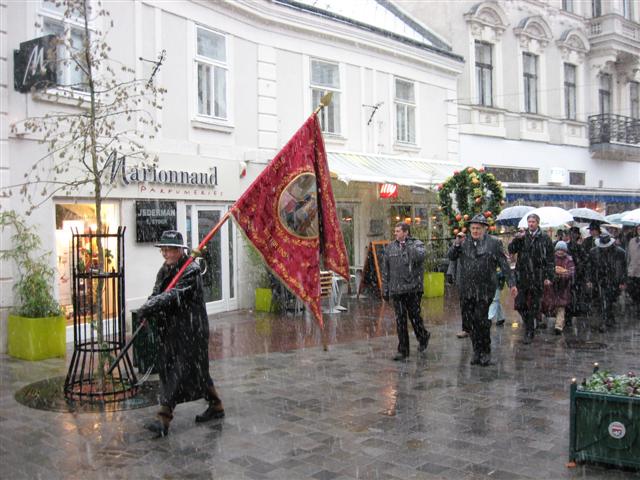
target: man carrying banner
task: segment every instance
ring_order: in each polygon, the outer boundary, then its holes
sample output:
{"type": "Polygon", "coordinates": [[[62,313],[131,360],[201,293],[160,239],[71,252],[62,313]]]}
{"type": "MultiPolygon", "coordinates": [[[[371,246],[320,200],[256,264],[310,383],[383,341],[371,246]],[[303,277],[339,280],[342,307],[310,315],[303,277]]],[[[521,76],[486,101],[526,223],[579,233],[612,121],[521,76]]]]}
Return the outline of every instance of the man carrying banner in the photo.
{"type": "Polygon", "coordinates": [[[224,409],[209,373],[208,345],[209,337],[209,328],[199,266],[195,261],[188,266],[173,289],[165,291],[167,286],[188,258],[184,251],[185,247],[181,233],[176,231],[164,231],[158,245],[165,262],[158,272],[152,295],[137,311],[139,318],[156,322],[159,341],[157,363],[160,380],[160,408],[156,420],[144,426],[159,436],[167,436],[176,404],[196,400],[204,397],[209,402],[209,406],[203,414],[196,416],[195,421],[200,423],[224,416],[224,409]]]}
{"type": "Polygon", "coordinates": [[[426,352],[430,336],[429,332],[425,329],[421,313],[421,300],[423,292],[424,262],[426,254],[425,246],[421,241],[410,236],[409,225],[400,221],[394,228],[395,241],[391,242],[385,249],[383,264],[383,290],[385,299],[392,298],[394,306],[398,339],[398,352],[392,359],[396,361],[406,360],[410,352],[407,316],[411,321],[415,335],[419,343],[418,353],[426,352]]]}

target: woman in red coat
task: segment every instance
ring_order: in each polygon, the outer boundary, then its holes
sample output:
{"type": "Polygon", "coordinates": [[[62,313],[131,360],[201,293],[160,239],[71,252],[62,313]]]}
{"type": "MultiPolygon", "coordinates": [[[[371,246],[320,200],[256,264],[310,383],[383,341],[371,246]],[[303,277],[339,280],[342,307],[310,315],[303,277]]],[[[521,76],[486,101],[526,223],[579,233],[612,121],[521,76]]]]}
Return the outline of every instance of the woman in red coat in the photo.
{"type": "Polygon", "coordinates": [[[565,323],[565,310],[567,306],[571,304],[571,288],[575,273],[575,266],[572,258],[568,253],[568,247],[565,241],[558,241],[555,246],[555,277],[553,283],[553,305],[556,311],[555,334],[560,335],[563,331],[565,323]]]}

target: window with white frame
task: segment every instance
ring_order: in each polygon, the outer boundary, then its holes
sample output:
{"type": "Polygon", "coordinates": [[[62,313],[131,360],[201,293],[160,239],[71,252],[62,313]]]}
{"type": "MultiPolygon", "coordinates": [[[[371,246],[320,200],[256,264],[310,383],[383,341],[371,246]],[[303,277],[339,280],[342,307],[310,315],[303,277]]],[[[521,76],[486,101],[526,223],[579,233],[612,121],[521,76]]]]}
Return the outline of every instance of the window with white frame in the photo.
{"type": "Polygon", "coordinates": [[[565,62],[564,67],[564,82],[565,104],[565,118],[575,120],[576,118],[576,105],[577,101],[576,96],[576,66],[565,62]]]}
{"type": "Polygon", "coordinates": [[[84,91],[88,90],[87,66],[84,54],[84,41],[85,37],[83,25],[79,17],[72,12],[66,15],[66,6],[47,0],[42,2],[41,17],[42,35],[55,35],[59,40],[57,47],[57,55],[56,74],[58,86],[78,91],[84,91]]]}
{"type": "Polygon", "coordinates": [[[574,0],[562,0],[562,10],[569,12],[574,13],[574,0]]]}
{"type": "Polygon", "coordinates": [[[396,140],[399,142],[416,144],[416,113],[415,86],[414,82],[396,78],[395,81],[395,100],[396,122],[396,140]]]}
{"type": "Polygon", "coordinates": [[[323,95],[329,92],[333,92],[332,103],[320,111],[319,115],[322,131],[326,133],[335,134],[341,134],[340,113],[340,85],[341,85],[339,64],[311,58],[310,68],[311,108],[314,109],[318,106],[323,95]]]}
{"type": "Polygon", "coordinates": [[[600,114],[607,114],[611,113],[611,99],[612,77],[610,74],[602,73],[600,76],[599,81],[600,85],[599,90],[599,104],[600,114]]]}
{"type": "Polygon", "coordinates": [[[492,93],[493,89],[492,82],[492,72],[493,68],[492,61],[492,45],[485,42],[475,41],[475,67],[476,71],[477,97],[477,102],[479,105],[492,106],[492,93]]]}
{"type": "Polygon", "coordinates": [[[538,58],[536,55],[529,53],[523,53],[523,66],[524,88],[525,112],[530,113],[538,113],[538,79],[537,70],[538,58]]]}
{"type": "Polygon", "coordinates": [[[195,59],[197,74],[197,111],[199,115],[226,120],[228,117],[227,86],[228,68],[226,47],[227,43],[224,35],[197,25],[196,30],[196,54],[195,59]]]}
{"type": "Polygon", "coordinates": [[[629,84],[630,102],[630,116],[635,119],[640,119],[640,82],[631,81],[629,84]]]}

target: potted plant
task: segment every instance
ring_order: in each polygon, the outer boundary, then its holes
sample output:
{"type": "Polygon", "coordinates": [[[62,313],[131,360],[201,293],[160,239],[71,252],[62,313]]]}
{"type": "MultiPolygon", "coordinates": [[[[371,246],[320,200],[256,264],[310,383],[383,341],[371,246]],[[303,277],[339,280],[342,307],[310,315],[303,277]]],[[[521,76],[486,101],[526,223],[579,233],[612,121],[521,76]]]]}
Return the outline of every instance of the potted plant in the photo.
{"type": "Polygon", "coordinates": [[[32,226],[28,226],[22,218],[12,211],[0,212],[0,227],[13,229],[12,239],[12,248],[0,252],[0,259],[13,261],[17,267],[18,276],[14,286],[15,297],[17,305],[8,317],[7,335],[9,355],[26,360],[39,360],[47,358],[64,357],[66,349],[65,318],[59,305],[53,296],[51,286],[55,277],[54,272],[48,261],[49,254],[40,252],[41,240],[32,226]]]}

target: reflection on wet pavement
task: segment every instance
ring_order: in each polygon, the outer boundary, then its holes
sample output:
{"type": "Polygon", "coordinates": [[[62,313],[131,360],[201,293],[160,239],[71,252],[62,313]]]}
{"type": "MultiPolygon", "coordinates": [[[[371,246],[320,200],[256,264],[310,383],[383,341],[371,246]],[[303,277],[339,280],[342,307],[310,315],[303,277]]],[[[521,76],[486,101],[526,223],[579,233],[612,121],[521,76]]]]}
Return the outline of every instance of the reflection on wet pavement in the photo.
{"type": "Polygon", "coordinates": [[[205,408],[204,401],[178,405],[168,438],[152,441],[142,424],[155,413],[155,408],[116,412],[72,414],[33,410],[17,403],[12,395],[25,384],[65,374],[65,362],[57,359],[31,363],[0,356],[0,452],[3,478],[155,478],[276,479],[506,479],[539,478],[621,479],[640,478],[640,473],[586,464],[567,470],[569,415],[569,378],[588,376],[594,360],[612,371],[640,370],[640,327],[636,315],[628,314],[611,333],[592,333],[585,321],[575,322],[566,336],[569,340],[606,343],[606,349],[568,348],[563,336],[554,336],[551,328],[540,332],[531,347],[520,344],[521,329],[510,324],[518,318],[509,307],[506,327],[492,327],[493,365],[485,368],[470,365],[470,341],[455,338],[461,324],[456,299],[447,297],[425,301],[423,307],[432,336],[426,358],[418,357],[413,336],[411,357],[406,363],[390,361],[396,349],[395,326],[391,308],[369,299],[349,299],[347,312],[326,317],[327,353],[322,348],[322,336],[313,322],[305,317],[241,312],[211,317],[211,371],[225,405],[227,418],[210,424],[195,425],[193,417],[205,408]]]}

